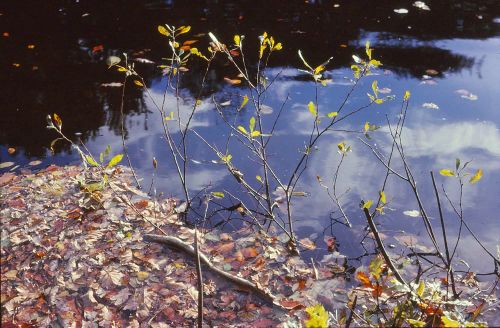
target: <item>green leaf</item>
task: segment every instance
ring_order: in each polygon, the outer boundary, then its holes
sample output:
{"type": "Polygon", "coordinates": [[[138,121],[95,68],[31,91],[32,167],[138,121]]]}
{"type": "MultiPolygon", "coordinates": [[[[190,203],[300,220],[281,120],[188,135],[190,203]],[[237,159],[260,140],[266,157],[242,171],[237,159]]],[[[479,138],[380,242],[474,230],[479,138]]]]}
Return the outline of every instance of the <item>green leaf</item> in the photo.
{"type": "Polygon", "coordinates": [[[104,153],[104,157],[110,156],[109,155],[111,151],[111,146],[108,144],[105,149],[104,153]]]}
{"type": "Polygon", "coordinates": [[[85,158],[88,163],[93,166],[99,166],[99,164],[94,160],[92,156],[88,155],[85,155],[85,158]]]}
{"type": "Polygon", "coordinates": [[[244,134],[247,135],[249,135],[249,134],[246,129],[242,126],[239,126],[236,128],[244,134]]]}
{"type": "Polygon", "coordinates": [[[443,169],[439,171],[440,174],[444,176],[448,176],[452,177],[455,176],[455,172],[451,170],[447,169],[443,169]]]}
{"type": "Polygon", "coordinates": [[[316,119],[318,115],[317,113],[317,110],[313,102],[311,100],[308,104],[308,108],[311,113],[316,119]]]}
{"type": "Polygon", "coordinates": [[[330,118],[336,117],[338,114],[338,112],[331,112],[326,115],[330,118]]]}
{"type": "Polygon", "coordinates": [[[226,195],[222,192],[211,192],[212,195],[217,198],[224,198],[225,196],[226,195]]]}
{"type": "Polygon", "coordinates": [[[316,304],[318,305],[311,306],[306,308],[306,312],[309,316],[309,318],[304,321],[305,327],[308,328],[327,328],[328,326],[329,317],[328,313],[325,309],[322,304],[316,304]]]}
{"type": "Polygon", "coordinates": [[[249,123],[249,128],[251,133],[255,132],[254,131],[256,122],[255,117],[251,117],[249,123]]]}
{"type": "Polygon", "coordinates": [[[106,168],[110,168],[116,165],[122,160],[123,156],[123,154],[119,154],[115,156],[114,156],[109,162],[106,168]]]}
{"type": "Polygon", "coordinates": [[[469,181],[472,185],[473,184],[479,181],[483,175],[483,173],[482,169],[478,169],[474,175],[469,181]]]}
{"type": "Polygon", "coordinates": [[[380,198],[381,202],[385,204],[386,202],[386,196],[384,191],[380,191],[380,198]]]}

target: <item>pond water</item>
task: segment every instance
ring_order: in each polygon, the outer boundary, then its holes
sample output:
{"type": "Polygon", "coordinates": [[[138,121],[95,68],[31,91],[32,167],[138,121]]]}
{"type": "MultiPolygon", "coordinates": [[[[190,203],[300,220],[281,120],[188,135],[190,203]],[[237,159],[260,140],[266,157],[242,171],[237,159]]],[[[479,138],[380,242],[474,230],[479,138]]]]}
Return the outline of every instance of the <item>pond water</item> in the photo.
{"type": "MultiPolygon", "coordinates": [[[[309,195],[297,198],[293,211],[296,229],[300,236],[318,240],[318,249],[314,256],[325,252],[324,235],[336,237],[340,253],[355,257],[364,254],[362,239],[366,222],[359,207],[360,199],[376,199],[384,178],[384,168],[360,140],[365,122],[381,126],[368,141],[386,151],[390,146],[386,117],[395,122],[405,89],[412,93],[403,137],[407,158],[435,227],[439,222],[429,171],[455,167],[455,158],[470,161],[469,171],[483,170],[485,176],[476,184],[465,183],[463,195],[464,218],[486,247],[495,255],[499,244],[500,148],[500,9],[497,1],[425,1],[426,6],[410,1],[382,1],[375,8],[367,1],[54,1],[43,4],[10,2],[0,4],[0,79],[2,86],[0,93],[0,162],[14,162],[13,167],[1,168],[0,172],[27,167],[32,160],[41,160],[39,167],[54,163],[60,165],[78,163],[79,158],[67,145],[59,144],[53,156],[48,148],[55,134],[45,129],[45,115],[56,112],[61,116],[65,133],[76,140],[80,137],[92,153],[98,154],[109,143],[114,153],[122,152],[120,109],[121,89],[108,84],[122,81],[124,76],[106,67],[106,57],[127,52],[131,58],[137,59],[136,68],[144,77],[154,100],[162,100],[166,82],[157,66],[170,53],[165,38],[156,31],[159,24],[192,25],[189,39],[196,39],[200,49],[206,49],[209,30],[228,43],[236,33],[246,36],[249,63],[256,60],[256,37],[266,31],[283,43],[285,49],[274,54],[264,75],[270,78],[278,74],[263,103],[273,110],[264,118],[269,129],[285,98],[289,97],[277,126],[268,154],[280,177],[288,177],[314,124],[306,104],[315,98],[315,84],[297,69],[303,66],[296,52],[300,48],[310,64],[318,64],[333,55],[326,74],[333,82],[319,89],[319,111],[325,113],[336,110],[352,85],[352,54],[363,55],[365,42],[370,41],[376,57],[385,64],[371,76],[364,78],[346,106],[353,109],[367,103],[372,81],[376,79],[380,88],[397,99],[367,109],[339,124],[338,128],[355,132],[338,131],[329,134],[317,145],[298,188],[309,195]],[[337,187],[353,228],[331,223],[339,214],[316,176],[331,187],[332,178],[340,159],[337,146],[341,141],[353,146],[340,170],[337,187]]],[[[157,157],[159,164],[155,184],[157,191],[177,197],[183,196],[164,138],[161,121],[150,97],[131,85],[125,96],[126,140],[133,166],[148,187],[153,173],[152,158],[157,157]]],[[[209,73],[201,104],[192,125],[209,142],[223,149],[229,130],[214,109],[212,97],[220,102],[232,102],[222,110],[238,124],[247,126],[251,111],[236,111],[247,88],[226,83],[223,78],[237,75],[220,60],[209,73]]],[[[400,180],[391,177],[385,191],[389,202],[385,215],[377,219],[388,244],[400,245],[395,238],[415,235],[421,245],[429,243],[421,219],[403,214],[418,208],[410,188],[400,180]]],[[[189,141],[191,158],[204,163],[190,165],[189,188],[195,193],[209,185],[209,190],[226,191],[242,196],[242,192],[222,165],[209,162],[217,157],[200,141],[193,137],[189,141]]],[[[482,272],[492,272],[493,266],[469,233],[464,232],[457,255],[482,272]]],[[[181,110],[188,110],[198,92],[203,66],[194,63],[183,79],[181,110]]],[[[233,162],[248,178],[262,173],[247,156],[233,153],[233,162]]],[[[454,242],[458,234],[459,222],[448,203],[443,201],[449,237],[454,242]]],[[[456,179],[437,175],[438,185],[443,184],[452,200],[458,201],[459,187],[456,179]]],[[[175,108],[175,97],[166,96],[166,108],[175,108]]]]}

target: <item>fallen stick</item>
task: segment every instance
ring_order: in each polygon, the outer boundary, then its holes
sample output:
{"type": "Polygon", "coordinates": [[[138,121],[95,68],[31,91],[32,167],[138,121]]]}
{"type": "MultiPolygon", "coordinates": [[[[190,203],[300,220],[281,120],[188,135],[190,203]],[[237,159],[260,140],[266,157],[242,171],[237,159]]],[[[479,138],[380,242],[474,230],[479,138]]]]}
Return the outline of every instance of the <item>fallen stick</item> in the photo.
{"type": "MultiPolygon", "coordinates": [[[[218,274],[228,280],[255,293],[265,300],[278,306],[281,306],[273,301],[275,301],[275,296],[270,293],[263,290],[258,287],[253,283],[245,279],[233,275],[218,268],[213,265],[204,253],[198,251],[200,261],[208,267],[212,271],[218,274]]],[[[175,237],[150,234],[145,234],[142,239],[146,241],[160,243],[182,251],[196,259],[196,253],[194,247],[175,237]]]]}

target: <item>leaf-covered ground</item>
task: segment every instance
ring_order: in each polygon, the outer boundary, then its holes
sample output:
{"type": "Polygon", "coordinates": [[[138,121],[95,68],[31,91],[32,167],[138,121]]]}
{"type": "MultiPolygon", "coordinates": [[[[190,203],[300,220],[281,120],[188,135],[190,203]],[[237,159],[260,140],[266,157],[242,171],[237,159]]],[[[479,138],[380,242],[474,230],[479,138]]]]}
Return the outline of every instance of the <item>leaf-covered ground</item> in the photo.
{"type": "MultiPolygon", "coordinates": [[[[130,186],[130,172],[123,168],[117,168],[111,180],[110,186],[91,200],[81,191],[77,181],[82,175],[82,168],[74,166],[62,167],[51,166],[36,173],[25,171],[18,174],[6,173],[0,176],[1,254],[1,304],[2,326],[103,327],[186,327],[195,325],[197,314],[197,301],[196,274],[194,262],[190,256],[157,244],[143,241],[144,233],[160,233],[151,223],[161,227],[163,231],[188,243],[194,243],[194,231],[183,224],[174,211],[176,201],[169,199],[154,202],[144,193],[130,186]],[[101,204],[101,208],[88,210],[89,203],[101,204]]],[[[248,228],[230,234],[213,231],[204,231],[199,249],[219,268],[244,278],[276,296],[274,305],[204,270],[204,321],[208,326],[241,327],[275,327],[294,314],[301,321],[307,316],[302,308],[320,302],[330,309],[345,308],[347,300],[341,255],[330,254],[314,266],[297,257],[290,257],[277,238],[257,233],[248,228]]]]}

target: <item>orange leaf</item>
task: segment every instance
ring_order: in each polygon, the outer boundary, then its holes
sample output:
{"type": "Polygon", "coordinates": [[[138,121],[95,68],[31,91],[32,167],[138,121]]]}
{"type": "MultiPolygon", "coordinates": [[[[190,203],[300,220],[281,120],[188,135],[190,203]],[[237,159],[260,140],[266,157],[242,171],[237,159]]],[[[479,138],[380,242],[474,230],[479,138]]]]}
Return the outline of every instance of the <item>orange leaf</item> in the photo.
{"type": "Polygon", "coordinates": [[[191,45],[197,42],[199,40],[188,40],[184,42],[183,41],[183,45],[188,46],[186,45],[191,45]]]}
{"type": "Polygon", "coordinates": [[[8,153],[11,154],[15,153],[16,149],[11,147],[12,148],[8,148],[8,153]]]}
{"type": "Polygon", "coordinates": [[[240,250],[238,250],[235,255],[235,259],[240,262],[242,262],[246,259],[245,258],[240,250]]]}
{"type": "Polygon", "coordinates": [[[239,51],[235,50],[230,50],[230,54],[234,57],[236,57],[240,55],[239,51]]]}
{"type": "Polygon", "coordinates": [[[232,85],[242,84],[240,83],[243,82],[239,79],[231,79],[227,77],[224,77],[224,80],[228,83],[232,85]]]}
{"type": "Polygon", "coordinates": [[[191,48],[189,45],[184,45],[180,47],[180,50],[187,51],[191,48]]]}
{"type": "Polygon", "coordinates": [[[256,257],[258,254],[258,252],[256,248],[252,247],[249,247],[242,249],[241,252],[245,257],[245,258],[256,257]]]}
{"type": "Polygon", "coordinates": [[[216,248],[216,252],[219,253],[227,253],[231,251],[234,247],[235,243],[234,242],[231,242],[223,244],[216,248]]]}
{"type": "Polygon", "coordinates": [[[138,210],[142,210],[146,208],[147,207],[149,203],[148,200],[141,200],[139,201],[135,203],[134,202],[134,207],[138,209],[138,210]]]}
{"type": "Polygon", "coordinates": [[[373,290],[372,292],[372,296],[375,298],[381,296],[383,289],[382,291],[382,286],[372,285],[373,290]]]}
{"type": "Polygon", "coordinates": [[[308,238],[304,238],[300,240],[300,244],[307,249],[312,250],[316,248],[316,244],[308,238]]]}
{"type": "Polygon", "coordinates": [[[368,287],[372,287],[372,283],[371,283],[369,278],[367,274],[364,272],[361,271],[356,274],[356,278],[364,285],[362,286],[368,287]]]}

